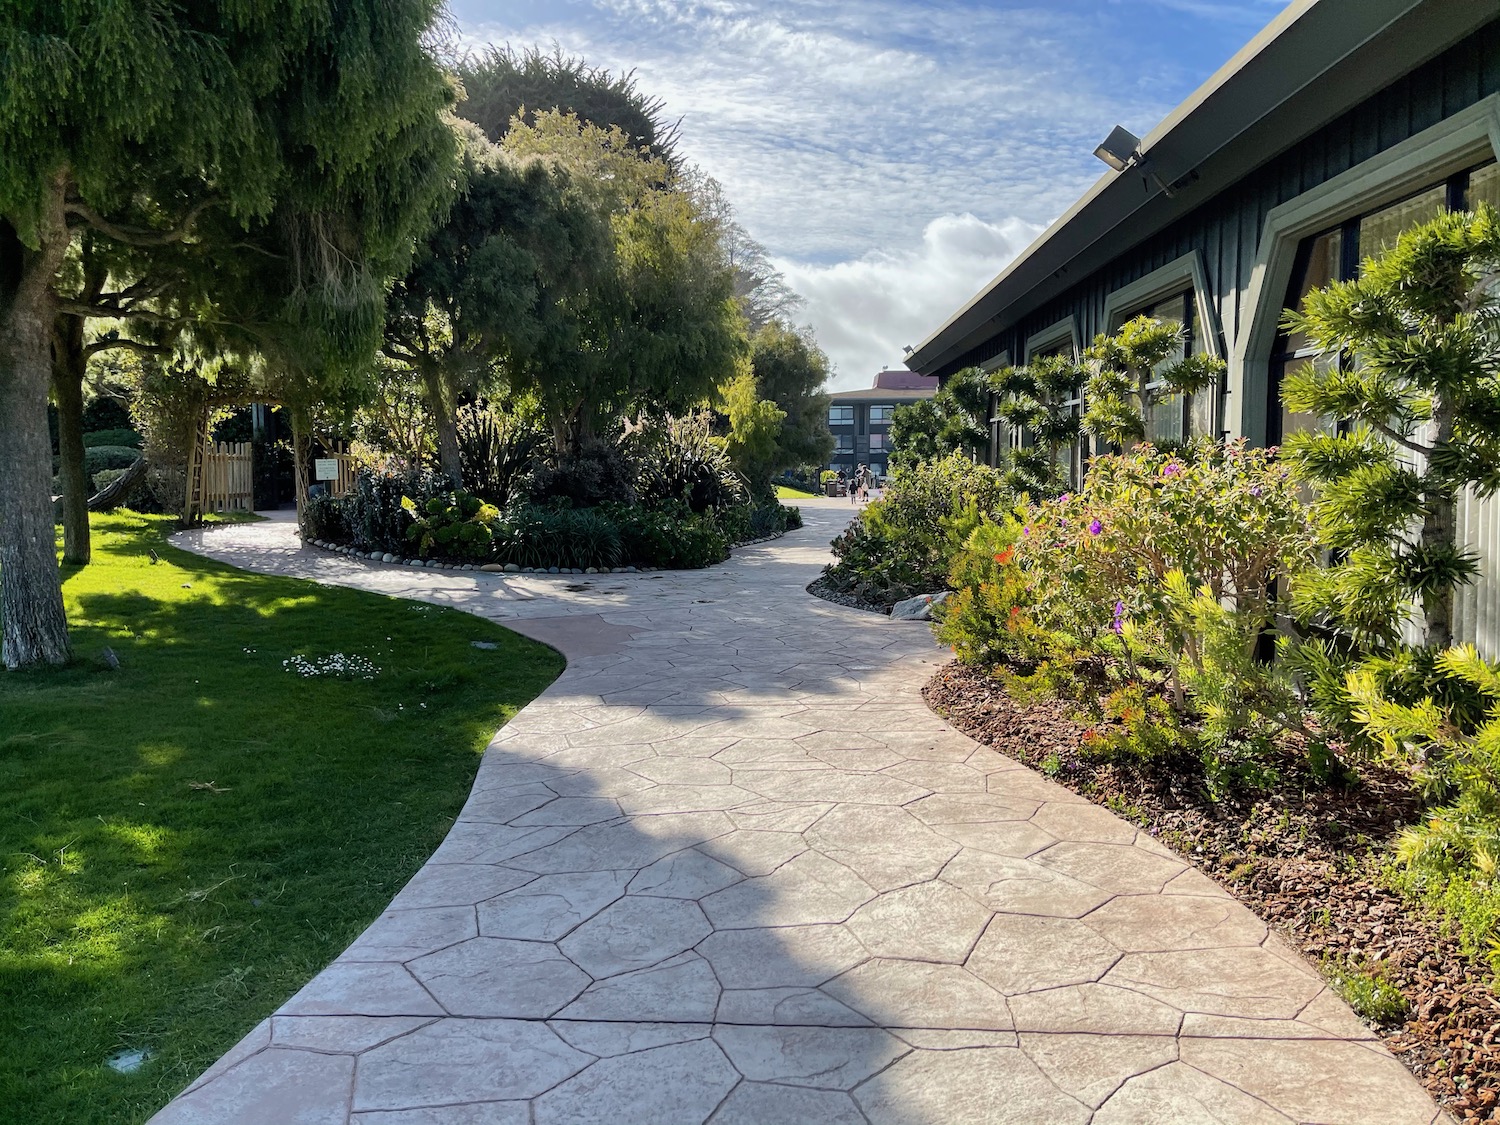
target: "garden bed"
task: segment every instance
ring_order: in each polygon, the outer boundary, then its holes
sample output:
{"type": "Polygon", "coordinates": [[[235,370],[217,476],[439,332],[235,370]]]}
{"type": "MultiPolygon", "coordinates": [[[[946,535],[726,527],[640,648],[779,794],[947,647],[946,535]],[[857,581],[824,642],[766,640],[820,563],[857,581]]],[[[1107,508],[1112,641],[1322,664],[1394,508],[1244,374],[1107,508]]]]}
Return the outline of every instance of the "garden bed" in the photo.
{"type": "Polygon", "coordinates": [[[1201,787],[1086,760],[1078,751],[1087,725],[1074,721],[1066,701],[1019,704],[985,671],[955,663],[940,670],[923,690],[926,701],[958,729],[1144,827],[1247,904],[1322,970],[1438,1101],[1462,1122],[1500,1122],[1500,996],[1487,964],[1465,953],[1451,927],[1404,899],[1384,877],[1385,857],[1396,832],[1421,814],[1406,777],[1363,768],[1354,787],[1339,789],[1319,785],[1289,756],[1272,788],[1215,804],[1201,787]]]}
{"type": "Polygon", "coordinates": [[[815,597],[846,607],[887,616],[890,611],[886,605],[864,601],[855,594],[840,591],[826,574],[821,575],[806,587],[806,591],[815,597]]]}

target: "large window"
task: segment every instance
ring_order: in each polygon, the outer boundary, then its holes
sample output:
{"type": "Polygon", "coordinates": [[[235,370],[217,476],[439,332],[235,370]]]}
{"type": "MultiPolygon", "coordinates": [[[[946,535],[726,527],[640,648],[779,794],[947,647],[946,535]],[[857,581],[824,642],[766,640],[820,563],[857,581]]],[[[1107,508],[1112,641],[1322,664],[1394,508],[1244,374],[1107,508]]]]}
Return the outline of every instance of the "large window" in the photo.
{"type": "Polygon", "coordinates": [[[854,439],[852,435],[836,435],[834,453],[836,454],[854,454],[854,439]]]}
{"type": "MultiPolygon", "coordinates": [[[[1160,398],[1153,405],[1146,421],[1146,438],[1154,442],[1178,442],[1214,433],[1217,387],[1210,386],[1192,395],[1176,394],[1160,398]]],[[[1184,345],[1164,362],[1163,366],[1178,361],[1186,355],[1203,354],[1206,350],[1203,333],[1197,323],[1195,293],[1190,287],[1179,292],[1132,310],[1118,319],[1121,324],[1142,315],[1164,322],[1171,321],[1183,324],[1184,345]]],[[[1150,382],[1147,389],[1157,391],[1164,385],[1160,382],[1150,382]]]]}
{"type": "Polygon", "coordinates": [[[869,435],[869,447],[872,452],[881,451],[885,450],[887,438],[885,434],[877,433],[873,433],[869,435]]]}
{"type": "MultiPolygon", "coordinates": [[[[1471,208],[1484,201],[1500,206],[1500,172],[1494,162],[1463,172],[1395,203],[1348,219],[1340,225],[1304,239],[1300,244],[1285,303],[1288,308],[1300,309],[1308,293],[1336,281],[1352,280],[1358,276],[1362,261],[1390,249],[1402,233],[1448,210],[1471,208]]],[[[1348,357],[1319,356],[1303,334],[1283,331],[1277,337],[1271,363],[1268,444],[1279,445],[1294,433],[1320,430],[1334,433],[1338,421],[1290,411],[1281,404],[1281,387],[1287,373],[1310,361],[1322,364],[1349,363],[1348,357]]]]}
{"type": "Polygon", "coordinates": [[[877,424],[887,424],[891,422],[894,409],[894,405],[885,404],[881,405],[872,405],[869,409],[869,421],[872,425],[877,424]]]}
{"type": "Polygon", "coordinates": [[[850,405],[834,405],[829,408],[828,425],[854,425],[854,407],[850,405]]]}

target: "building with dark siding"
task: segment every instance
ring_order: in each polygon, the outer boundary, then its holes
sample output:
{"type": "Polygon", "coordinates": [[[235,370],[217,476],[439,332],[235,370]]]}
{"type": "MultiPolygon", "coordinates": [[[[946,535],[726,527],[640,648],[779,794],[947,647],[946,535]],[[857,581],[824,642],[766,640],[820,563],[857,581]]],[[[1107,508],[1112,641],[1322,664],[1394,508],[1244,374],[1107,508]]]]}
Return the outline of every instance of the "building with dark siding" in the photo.
{"type": "Polygon", "coordinates": [[[839,392],[830,395],[829,428],[834,437],[835,447],[828,466],[835,471],[843,469],[848,476],[862,463],[883,477],[887,472],[889,452],[889,428],[893,411],[898,406],[930,398],[936,394],[939,384],[937,377],[901,370],[889,370],[878,373],[871,388],[839,392]]]}
{"type": "MultiPolygon", "coordinates": [[[[1142,140],[1124,170],[1108,172],[1000,275],[910,353],[911,369],[941,378],[970,365],[991,369],[1056,351],[1076,351],[1143,311],[1185,323],[1191,348],[1224,357],[1229,369],[1221,387],[1163,404],[1149,423],[1156,436],[1239,435],[1272,446],[1295,429],[1325,423],[1283,411],[1279,395],[1282,374],[1307,354],[1302,341],[1279,330],[1282,314],[1312,288],[1355,275],[1361,260],[1391,244],[1399,233],[1444,209],[1500,203],[1500,0],[1297,0],[1142,140]]],[[[1500,503],[1468,497],[1461,503],[1460,535],[1484,561],[1484,580],[1463,589],[1456,604],[1455,636],[1500,655],[1500,503]]],[[[1071,452],[1075,479],[1091,451],[1084,440],[1071,452]]],[[[993,421],[992,454],[1013,436],[993,421]]]]}

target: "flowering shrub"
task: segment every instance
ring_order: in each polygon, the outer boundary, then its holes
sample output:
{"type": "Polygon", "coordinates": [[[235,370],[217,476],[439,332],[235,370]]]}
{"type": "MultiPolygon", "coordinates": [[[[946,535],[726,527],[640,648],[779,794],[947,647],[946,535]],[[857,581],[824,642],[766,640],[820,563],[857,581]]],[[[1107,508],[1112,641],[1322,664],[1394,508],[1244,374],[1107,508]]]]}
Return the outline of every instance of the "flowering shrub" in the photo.
{"type": "Polygon", "coordinates": [[[1278,726],[1298,723],[1296,704],[1283,672],[1255,662],[1256,645],[1274,621],[1274,585],[1313,562],[1314,540],[1294,485],[1269,452],[1202,442],[1179,454],[1140,445],[1127,453],[1096,458],[1080,491],[1026,506],[1008,521],[986,521],[971,533],[951,572],[956,592],[942,609],[939,635],[966,662],[1007,664],[1054,688],[1087,663],[1089,687],[1073,684],[1073,694],[1087,698],[1101,724],[1087,748],[1110,756],[1132,746],[1138,756],[1159,757],[1192,741],[1215,756],[1246,740],[1261,744],[1278,726]],[[1133,702],[1114,707],[1126,687],[1133,702]],[[1194,728],[1190,739],[1178,729],[1186,722],[1194,728]]]}
{"type": "Polygon", "coordinates": [[[864,507],[859,518],[832,544],[836,562],[825,572],[834,588],[851,593],[868,602],[889,605],[904,598],[945,588],[953,560],[976,525],[986,515],[1005,511],[1013,500],[994,469],[974,463],[962,454],[956,454],[896,470],[882,498],[864,507]]]}

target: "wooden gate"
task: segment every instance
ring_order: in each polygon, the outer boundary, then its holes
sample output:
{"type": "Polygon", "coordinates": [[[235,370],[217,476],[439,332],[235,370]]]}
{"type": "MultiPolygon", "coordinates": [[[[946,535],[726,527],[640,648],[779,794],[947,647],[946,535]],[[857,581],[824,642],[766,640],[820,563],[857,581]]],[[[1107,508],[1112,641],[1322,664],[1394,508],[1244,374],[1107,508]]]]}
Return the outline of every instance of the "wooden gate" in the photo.
{"type": "Polygon", "coordinates": [[[253,486],[252,443],[209,443],[204,446],[202,468],[203,512],[251,512],[254,505],[253,486]]]}

